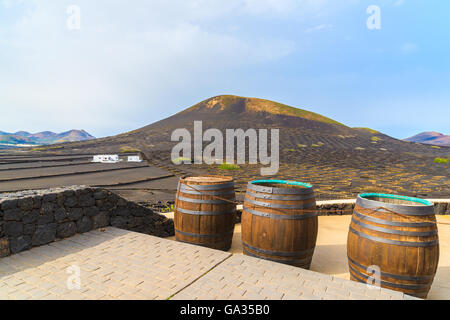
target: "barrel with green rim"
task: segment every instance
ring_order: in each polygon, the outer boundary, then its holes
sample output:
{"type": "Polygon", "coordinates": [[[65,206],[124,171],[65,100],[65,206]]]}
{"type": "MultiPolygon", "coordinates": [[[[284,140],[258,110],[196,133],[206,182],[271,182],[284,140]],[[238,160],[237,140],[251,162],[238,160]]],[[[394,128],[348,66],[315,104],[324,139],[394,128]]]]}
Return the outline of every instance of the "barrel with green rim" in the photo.
{"type": "Polygon", "coordinates": [[[437,227],[433,204],[429,201],[417,198],[395,195],[375,193],[366,193],[358,195],[350,226],[347,244],[347,251],[350,275],[352,280],[360,282],[374,281],[379,283],[381,287],[403,292],[416,297],[425,298],[430,290],[437,268],[439,257],[439,244],[437,227]],[[373,270],[379,269],[379,279],[373,270]]]}
{"type": "Polygon", "coordinates": [[[179,241],[226,251],[230,249],[236,220],[235,213],[236,210],[234,184],[232,177],[218,176],[202,176],[200,177],[189,177],[180,179],[177,192],[174,213],[175,237],[179,241]]]}
{"type": "Polygon", "coordinates": [[[242,241],[244,254],[273,261],[309,269],[316,243],[318,228],[318,222],[315,197],[313,187],[309,184],[301,182],[280,180],[256,180],[248,183],[241,220],[242,232],[242,241]]]}

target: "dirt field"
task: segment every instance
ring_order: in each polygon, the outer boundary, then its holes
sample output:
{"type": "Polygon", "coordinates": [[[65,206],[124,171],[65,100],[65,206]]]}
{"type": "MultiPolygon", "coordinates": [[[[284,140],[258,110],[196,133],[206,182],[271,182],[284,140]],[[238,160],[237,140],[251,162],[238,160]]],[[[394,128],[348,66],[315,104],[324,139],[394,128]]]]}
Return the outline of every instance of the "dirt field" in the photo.
{"type": "MultiPolygon", "coordinates": [[[[141,163],[132,163],[122,162],[115,164],[105,164],[91,163],[92,155],[81,154],[67,155],[44,154],[40,155],[34,154],[19,155],[12,153],[0,153],[0,192],[15,191],[73,185],[83,185],[100,186],[112,189],[124,196],[139,202],[174,201],[179,176],[188,175],[216,174],[233,176],[235,180],[237,199],[242,200],[246,191],[247,182],[265,177],[260,176],[260,165],[241,165],[238,170],[223,170],[217,165],[175,165],[161,153],[157,155],[146,154],[148,160],[141,163]]],[[[358,156],[350,157],[353,151],[346,155],[342,152],[335,151],[333,157],[326,156],[334,153],[323,147],[319,150],[303,150],[281,154],[281,162],[278,174],[269,179],[283,179],[307,182],[314,186],[317,200],[341,199],[351,199],[364,192],[381,192],[428,198],[449,198],[450,194],[449,164],[433,163],[433,156],[398,154],[397,159],[393,153],[377,152],[371,158],[368,152],[361,150],[358,156]]]]}
{"type": "Polygon", "coordinates": [[[30,189],[40,189],[73,185],[83,185],[113,187],[119,187],[119,186],[131,188],[135,182],[140,189],[141,185],[150,184],[153,180],[152,188],[158,189],[158,185],[155,180],[173,175],[173,174],[155,166],[149,166],[146,162],[136,163],[121,162],[114,164],[107,163],[103,164],[99,163],[90,163],[88,160],[92,159],[92,156],[79,156],[25,157],[9,156],[4,155],[0,157],[2,163],[0,163],[0,192],[20,191],[30,189]]]}

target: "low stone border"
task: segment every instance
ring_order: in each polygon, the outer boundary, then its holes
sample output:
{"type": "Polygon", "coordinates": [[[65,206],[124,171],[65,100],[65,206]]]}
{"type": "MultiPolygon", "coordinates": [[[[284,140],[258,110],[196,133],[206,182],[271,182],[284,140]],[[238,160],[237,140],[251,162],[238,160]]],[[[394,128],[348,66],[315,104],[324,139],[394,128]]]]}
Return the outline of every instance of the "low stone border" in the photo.
{"type": "Polygon", "coordinates": [[[160,237],[168,237],[174,234],[173,221],[133,202],[128,201],[121,197],[107,190],[85,186],[74,186],[70,187],[41,190],[35,190],[12,193],[0,194],[0,258],[52,242],[56,240],[70,237],[78,233],[84,233],[96,229],[110,226],[160,237]]]}
{"type": "MultiPolygon", "coordinates": [[[[355,205],[356,201],[355,199],[346,199],[342,200],[333,200],[317,201],[317,210],[324,210],[318,214],[321,216],[342,215],[351,215],[355,205]]],[[[450,199],[427,199],[434,204],[435,210],[435,215],[450,215],[450,199]]],[[[237,207],[238,211],[243,209],[243,205],[238,205],[237,207]]]]}

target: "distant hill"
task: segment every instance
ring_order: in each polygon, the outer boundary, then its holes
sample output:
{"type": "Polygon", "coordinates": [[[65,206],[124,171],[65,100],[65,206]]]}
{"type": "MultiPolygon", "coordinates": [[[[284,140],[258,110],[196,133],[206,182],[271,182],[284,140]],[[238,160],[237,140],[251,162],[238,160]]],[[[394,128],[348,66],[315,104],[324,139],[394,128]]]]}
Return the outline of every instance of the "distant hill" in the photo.
{"type": "Polygon", "coordinates": [[[445,135],[441,133],[435,132],[424,132],[411,137],[403,140],[405,140],[405,141],[422,143],[427,144],[429,144],[439,146],[449,146],[450,148],[450,135],[445,135]]]}
{"type": "Polygon", "coordinates": [[[41,132],[33,134],[25,131],[21,131],[13,133],[11,133],[0,131],[0,148],[22,147],[27,146],[40,145],[44,145],[67,142],[73,142],[90,140],[96,138],[83,130],[71,130],[69,131],[60,133],[56,133],[48,131],[41,132]]]}
{"type": "Polygon", "coordinates": [[[299,163],[299,157],[309,154],[316,161],[322,161],[326,163],[343,158],[342,163],[347,166],[352,161],[357,161],[365,157],[371,159],[384,157],[386,150],[400,152],[428,154],[438,151],[427,146],[413,145],[401,140],[395,139],[375,130],[367,128],[351,128],[339,122],[322,115],[269,100],[228,95],[223,95],[207,99],[179,112],[172,116],[136,130],[110,137],[87,141],[65,144],[61,152],[69,152],[73,150],[85,152],[118,152],[123,149],[141,150],[154,160],[159,159],[164,162],[170,162],[171,149],[178,142],[171,142],[171,133],[178,128],[185,128],[193,134],[193,121],[202,121],[204,131],[210,128],[217,128],[223,133],[228,129],[267,129],[276,128],[280,129],[280,156],[283,162],[299,163]]]}

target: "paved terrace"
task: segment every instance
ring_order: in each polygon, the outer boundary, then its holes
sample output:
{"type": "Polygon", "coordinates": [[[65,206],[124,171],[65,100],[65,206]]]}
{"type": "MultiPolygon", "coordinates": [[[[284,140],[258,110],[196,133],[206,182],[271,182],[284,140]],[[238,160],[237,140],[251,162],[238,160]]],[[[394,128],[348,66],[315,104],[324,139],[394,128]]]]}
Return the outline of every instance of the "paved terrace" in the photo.
{"type": "Polygon", "coordinates": [[[104,229],[93,231],[0,259],[0,299],[67,299],[193,299],[284,299],[414,299],[401,293],[384,289],[370,289],[366,285],[328,275],[245,256],[215,250],[109,227],[104,229]],[[80,269],[80,288],[68,290],[67,281],[77,275],[68,273],[74,265],[80,269]]]}

